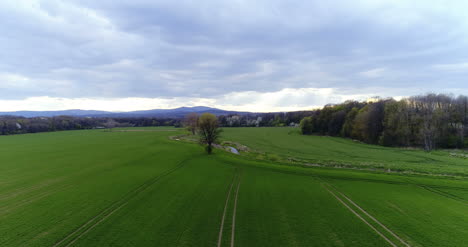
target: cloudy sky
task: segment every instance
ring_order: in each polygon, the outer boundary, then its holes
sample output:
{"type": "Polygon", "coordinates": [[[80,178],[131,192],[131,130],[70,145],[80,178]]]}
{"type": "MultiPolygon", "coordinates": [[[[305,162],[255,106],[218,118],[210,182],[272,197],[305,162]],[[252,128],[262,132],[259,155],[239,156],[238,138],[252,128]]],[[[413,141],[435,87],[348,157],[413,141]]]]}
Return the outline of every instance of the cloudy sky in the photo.
{"type": "Polygon", "coordinates": [[[179,1],[137,0],[127,1],[99,0],[62,1],[56,0],[3,0],[0,4],[0,111],[33,110],[86,109],[122,111],[202,105],[231,109],[255,111],[279,111],[307,109],[351,99],[364,100],[373,96],[398,97],[432,92],[468,95],[468,4],[464,1],[427,1],[369,0],[365,1],[257,0],[219,0],[179,1]]]}

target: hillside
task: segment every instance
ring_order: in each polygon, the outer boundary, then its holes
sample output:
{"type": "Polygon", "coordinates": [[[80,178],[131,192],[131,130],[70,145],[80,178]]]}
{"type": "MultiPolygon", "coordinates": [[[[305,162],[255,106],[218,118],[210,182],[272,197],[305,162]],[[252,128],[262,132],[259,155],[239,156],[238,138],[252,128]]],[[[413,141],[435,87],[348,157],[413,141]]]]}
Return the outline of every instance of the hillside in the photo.
{"type": "Polygon", "coordinates": [[[301,164],[318,165],[333,167],[338,166],[352,168],[387,170],[395,172],[412,172],[432,174],[446,174],[468,176],[468,159],[462,154],[457,155],[460,150],[446,151],[442,150],[427,152],[420,149],[393,148],[367,144],[343,138],[326,136],[308,136],[300,135],[298,128],[224,128],[223,139],[240,143],[248,147],[253,151],[248,155],[258,158],[274,161],[281,161],[301,164]]]}

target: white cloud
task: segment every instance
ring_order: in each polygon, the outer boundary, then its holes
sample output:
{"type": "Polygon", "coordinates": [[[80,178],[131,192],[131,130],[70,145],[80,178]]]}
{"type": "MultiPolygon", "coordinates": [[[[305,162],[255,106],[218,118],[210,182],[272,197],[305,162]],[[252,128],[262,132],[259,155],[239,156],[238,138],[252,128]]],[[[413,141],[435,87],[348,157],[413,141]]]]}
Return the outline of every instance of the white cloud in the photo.
{"type": "Polygon", "coordinates": [[[18,74],[10,73],[0,73],[0,88],[4,88],[2,89],[15,87],[18,88],[27,88],[33,86],[34,86],[34,82],[31,81],[30,78],[18,74]]]}
{"type": "MultiPolygon", "coordinates": [[[[384,98],[391,97],[398,99],[417,94],[421,94],[429,92],[427,88],[420,88],[410,87],[403,89],[389,89],[378,87],[371,88],[343,89],[337,88],[286,88],[272,92],[260,92],[252,91],[234,92],[212,98],[192,97],[148,98],[135,97],[119,98],[70,98],[50,97],[46,96],[40,97],[32,97],[19,100],[0,100],[0,111],[12,111],[31,110],[35,111],[76,109],[114,111],[121,112],[128,111],[158,109],[168,109],[186,106],[206,106],[235,111],[266,112],[273,112],[307,110],[319,108],[327,104],[332,104],[341,103],[347,100],[356,100],[363,101],[380,96],[384,98]]],[[[468,93],[468,89],[458,88],[436,90],[437,92],[446,93],[453,92],[464,93],[468,93]]]]}
{"type": "Polygon", "coordinates": [[[14,91],[26,91],[46,92],[62,94],[67,90],[72,90],[73,86],[70,81],[64,80],[59,80],[39,78],[35,79],[25,76],[26,75],[4,72],[0,72],[0,88],[3,91],[7,90],[14,91]]]}
{"type": "Polygon", "coordinates": [[[374,69],[373,69],[365,71],[358,73],[361,76],[369,78],[375,78],[382,77],[385,73],[388,70],[385,68],[376,68],[374,69]]]}

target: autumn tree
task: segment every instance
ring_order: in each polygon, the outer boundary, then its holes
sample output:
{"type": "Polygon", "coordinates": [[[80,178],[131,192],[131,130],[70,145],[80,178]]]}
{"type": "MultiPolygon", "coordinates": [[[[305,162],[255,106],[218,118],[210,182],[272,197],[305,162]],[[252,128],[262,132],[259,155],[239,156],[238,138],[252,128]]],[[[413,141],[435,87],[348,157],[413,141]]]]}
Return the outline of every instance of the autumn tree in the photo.
{"type": "Polygon", "coordinates": [[[198,128],[197,128],[199,136],[199,141],[202,145],[206,145],[206,150],[208,154],[212,154],[212,147],[214,143],[218,140],[220,136],[221,130],[219,127],[218,121],[215,115],[208,113],[203,113],[198,119],[198,128]]]}

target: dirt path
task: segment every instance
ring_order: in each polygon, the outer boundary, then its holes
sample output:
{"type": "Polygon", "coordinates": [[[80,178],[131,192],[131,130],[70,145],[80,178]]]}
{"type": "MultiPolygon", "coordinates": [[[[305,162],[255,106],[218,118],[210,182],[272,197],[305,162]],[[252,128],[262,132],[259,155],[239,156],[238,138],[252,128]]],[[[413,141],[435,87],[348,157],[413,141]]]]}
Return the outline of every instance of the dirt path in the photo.
{"type": "Polygon", "coordinates": [[[221,247],[224,224],[226,213],[228,206],[229,201],[233,186],[234,183],[237,175],[237,171],[235,171],[235,173],[229,189],[225,203],[224,209],[221,222],[219,233],[218,242],[217,247],[221,247]]]}
{"type": "Polygon", "coordinates": [[[237,205],[239,190],[241,182],[241,175],[243,174],[240,174],[239,177],[238,185],[237,186],[235,198],[233,212],[232,221],[232,225],[231,242],[231,247],[234,247],[235,231],[235,225],[236,217],[237,205]]]}
{"type": "Polygon", "coordinates": [[[65,246],[69,246],[74,243],[83,236],[102,222],[108,218],[113,214],[129,203],[131,199],[132,199],[149,187],[154,184],[162,178],[170,174],[183,167],[186,160],[183,160],[175,167],[147,181],[133,190],[124,195],[121,199],[115,202],[95,216],[82,225],[77,229],[69,234],[57,243],[52,246],[57,247],[61,245],[66,243],[66,241],[71,240],[65,246]]]}
{"type": "Polygon", "coordinates": [[[333,196],[343,205],[347,208],[356,216],[360,219],[372,229],[380,236],[390,244],[391,246],[396,247],[398,246],[394,243],[378,230],[373,226],[366,220],[354,210],[347,204],[342,200],[334,193],[328,188],[322,184],[321,184],[324,189],[325,189],[333,196]]]}

